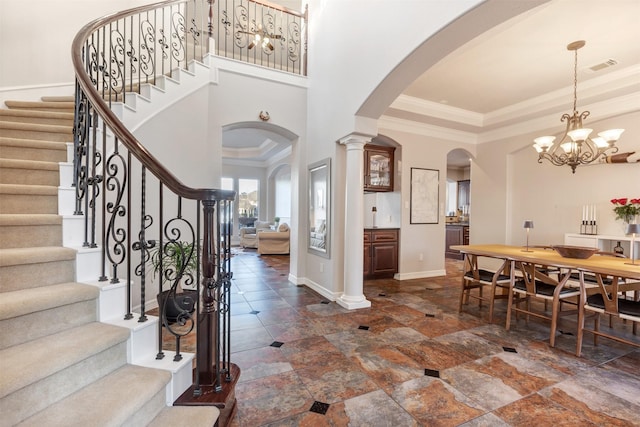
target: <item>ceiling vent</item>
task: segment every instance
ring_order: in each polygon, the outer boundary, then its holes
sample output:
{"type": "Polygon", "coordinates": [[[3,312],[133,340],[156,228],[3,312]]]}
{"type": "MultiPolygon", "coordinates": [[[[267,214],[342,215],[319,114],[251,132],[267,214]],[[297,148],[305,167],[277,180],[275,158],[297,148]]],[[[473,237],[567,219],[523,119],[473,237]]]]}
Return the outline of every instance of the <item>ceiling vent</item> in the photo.
{"type": "Polygon", "coordinates": [[[593,72],[596,72],[612,66],[617,65],[617,61],[613,59],[609,59],[601,63],[596,64],[592,66],[591,66],[587,68],[593,72]]]}

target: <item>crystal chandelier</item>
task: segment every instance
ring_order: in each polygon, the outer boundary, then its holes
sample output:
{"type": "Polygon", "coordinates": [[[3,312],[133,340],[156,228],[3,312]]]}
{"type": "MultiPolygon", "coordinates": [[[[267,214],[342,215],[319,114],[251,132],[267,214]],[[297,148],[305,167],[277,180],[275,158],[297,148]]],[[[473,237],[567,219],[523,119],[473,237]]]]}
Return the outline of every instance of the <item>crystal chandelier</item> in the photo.
{"type": "Polygon", "coordinates": [[[585,41],[581,40],[567,44],[567,50],[574,51],[574,85],[573,112],[572,116],[566,113],[561,117],[561,122],[566,122],[566,129],[560,141],[554,144],[556,136],[542,136],[534,139],[533,146],[539,154],[538,164],[545,159],[557,166],[569,165],[574,173],[578,165],[592,163],[608,152],[615,153],[619,149],[614,145],[625,129],[611,129],[598,133],[598,137],[590,138],[592,129],[583,128],[583,120],[591,114],[588,110],[581,113],[577,111],[577,51],[585,45],[585,41]]]}

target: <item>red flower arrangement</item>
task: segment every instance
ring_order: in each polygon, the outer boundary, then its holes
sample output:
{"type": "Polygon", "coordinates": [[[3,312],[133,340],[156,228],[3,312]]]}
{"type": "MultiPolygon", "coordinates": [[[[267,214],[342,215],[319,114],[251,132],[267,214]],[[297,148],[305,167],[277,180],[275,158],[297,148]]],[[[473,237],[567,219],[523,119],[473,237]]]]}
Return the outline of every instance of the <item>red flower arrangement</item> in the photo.
{"type": "Polygon", "coordinates": [[[613,209],[616,214],[616,219],[621,219],[629,224],[634,218],[634,217],[640,214],[640,198],[633,199],[621,198],[619,199],[612,199],[610,203],[614,204],[614,209],[613,209]]]}

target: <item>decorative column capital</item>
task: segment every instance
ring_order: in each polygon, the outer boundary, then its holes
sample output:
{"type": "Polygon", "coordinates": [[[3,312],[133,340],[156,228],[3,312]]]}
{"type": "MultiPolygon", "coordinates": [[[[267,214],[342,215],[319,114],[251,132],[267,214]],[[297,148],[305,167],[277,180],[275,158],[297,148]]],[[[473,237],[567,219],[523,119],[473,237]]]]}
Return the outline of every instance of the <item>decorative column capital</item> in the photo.
{"type": "Polygon", "coordinates": [[[355,132],[337,140],[339,143],[346,146],[348,150],[364,150],[364,145],[371,142],[371,140],[374,136],[372,135],[355,132]]]}

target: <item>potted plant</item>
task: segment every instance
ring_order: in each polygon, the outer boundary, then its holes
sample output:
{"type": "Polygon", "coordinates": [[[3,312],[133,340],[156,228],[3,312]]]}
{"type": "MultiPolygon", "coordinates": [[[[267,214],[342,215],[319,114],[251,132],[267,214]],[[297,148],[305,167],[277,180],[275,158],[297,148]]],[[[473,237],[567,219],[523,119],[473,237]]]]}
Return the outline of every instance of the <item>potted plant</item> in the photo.
{"type": "Polygon", "coordinates": [[[274,217],[274,219],[275,229],[277,230],[279,225],[280,219],[280,217],[276,217],[278,216],[274,217]]]}
{"type": "Polygon", "coordinates": [[[171,241],[164,244],[164,247],[154,246],[151,250],[150,260],[154,273],[153,277],[160,276],[162,280],[169,280],[171,288],[177,279],[180,287],[175,289],[175,296],[171,295],[173,289],[164,290],[157,295],[158,304],[161,311],[166,301],[166,320],[171,323],[176,321],[181,313],[185,311],[189,313],[193,313],[198,296],[194,288],[197,280],[198,260],[193,243],[181,241],[171,241]]]}

